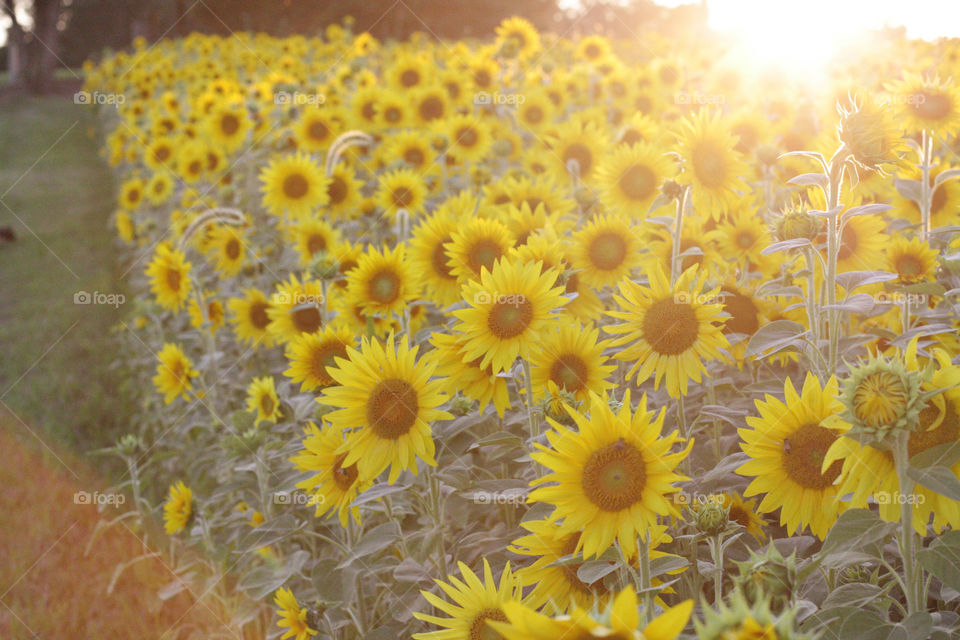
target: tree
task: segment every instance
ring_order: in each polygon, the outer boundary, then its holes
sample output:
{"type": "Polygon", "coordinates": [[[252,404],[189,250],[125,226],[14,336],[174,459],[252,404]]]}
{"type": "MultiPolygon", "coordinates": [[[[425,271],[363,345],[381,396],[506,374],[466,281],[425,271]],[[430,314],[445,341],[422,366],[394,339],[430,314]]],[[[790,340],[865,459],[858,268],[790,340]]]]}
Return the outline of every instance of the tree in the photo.
{"type": "Polygon", "coordinates": [[[61,16],[62,9],[60,0],[34,0],[24,8],[30,17],[29,29],[21,20],[14,0],[1,0],[4,13],[11,22],[8,32],[7,58],[11,84],[21,86],[32,92],[41,93],[49,89],[53,79],[53,74],[59,63],[59,55],[61,16]]]}

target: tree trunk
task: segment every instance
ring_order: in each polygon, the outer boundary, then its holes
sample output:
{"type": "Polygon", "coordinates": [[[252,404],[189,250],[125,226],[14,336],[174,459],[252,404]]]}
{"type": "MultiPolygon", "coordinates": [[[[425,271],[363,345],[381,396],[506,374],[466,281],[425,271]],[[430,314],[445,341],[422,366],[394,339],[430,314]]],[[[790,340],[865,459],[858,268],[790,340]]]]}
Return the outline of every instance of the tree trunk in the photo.
{"type": "Polygon", "coordinates": [[[11,24],[7,32],[7,41],[6,45],[7,56],[8,85],[18,86],[24,81],[25,45],[24,31],[16,15],[12,0],[3,0],[2,4],[4,11],[11,20],[11,24]]]}
{"type": "Polygon", "coordinates": [[[27,80],[28,88],[35,93],[44,93],[52,86],[53,75],[58,63],[59,32],[56,27],[60,9],[60,0],[34,0],[34,21],[33,38],[29,44],[28,75],[27,80]]]}

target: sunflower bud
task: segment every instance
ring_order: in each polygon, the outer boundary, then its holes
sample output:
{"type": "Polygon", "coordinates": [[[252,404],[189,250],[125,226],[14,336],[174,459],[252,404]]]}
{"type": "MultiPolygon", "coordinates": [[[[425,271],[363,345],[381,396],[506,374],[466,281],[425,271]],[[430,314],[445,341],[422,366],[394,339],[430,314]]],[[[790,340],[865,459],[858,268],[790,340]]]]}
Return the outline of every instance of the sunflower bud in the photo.
{"type": "Polygon", "coordinates": [[[860,565],[854,565],[843,568],[838,576],[838,585],[841,586],[845,584],[862,583],[876,583],[876,575],[867,567],[860,565]]]}
{"type": "Polygon", "coordinates": [[[764,601],[768,602],[773,612],[777,614],[790,604],[797,582],[797,569],[794,555],[784,558],[774,545],[770,544],[762,555],[751,550],[749,559],[738,563],[739,575],[735,581],[738,588],[744,595],[749,603],[754,604],[764,601]]]}
{"type": "Polygon", "coordinates": [[[143,448],[143,444],[138,437],[132,434],[125,434],[117,441],[116,446],[117,450],[122,454],[126,456],[132,456],[139,450],[143,448]]]}
{"type": "Polygon", "coordinates": [[[790,208],[774,222],[774,235],[778,241],[783,241],[804,238],[815,240],[819,234],[822,224],[820,219],[799,205],[790,208]]]}
{"type": "Polygon", "coordinates": [[[339,263],[325,252],[320,252],[313,257],[310,266],[310,272],[314,274],[319,280],[331,280],[337,277],[339,270],[339,263]]]}
{"type": "Polygon", "coordinates": [[[474,402],[465,396],[458,394],[451,399],[450,404],[449,411],[456,416],[465,416],[474,408],[474,402]]]}
{"type": "Polygon", "coordinates": [[[847,435],[865,444],[884,449],[890,449],[896,434],[903,430],[913,430],[918,423],[920,414],[926,403],[921,387],[930,372],[910,371],[900,359],[880,356],[851,368],[849,377],[845,380],[841,396],[845,409],[841,417],[851,425],[847,435]]]}
{"type": "Polygon", "coordinates": [[[708,536],[717,536],[726,529],[729,521],[728,514],[728,510],[723,504],[714,501],[710,501],[698,507],[696,511],[695,523],[698,530],[708,536]]]}
{"type": "Polygon", "coordinates": [[[678,200],[682,194],[683,188],[680,184],[672,180],[666,180],[661,187],[661,193],[670,200],[678,200]]]}
{"type": "Polygon", "coordinates": [[[717,612],[710,607],[705,607],[703,612],[705,617],[702,621],[694,618],[697,640],[730,640],[734,638],[775,638],[779,640],[809,640],[811,636],[798,630],[795,609],[788,609],[779,614],[773,614],[766,600],[751,604],[741,592],[735,590],[729,599],[729,604],[719,603],[717,612]]]}

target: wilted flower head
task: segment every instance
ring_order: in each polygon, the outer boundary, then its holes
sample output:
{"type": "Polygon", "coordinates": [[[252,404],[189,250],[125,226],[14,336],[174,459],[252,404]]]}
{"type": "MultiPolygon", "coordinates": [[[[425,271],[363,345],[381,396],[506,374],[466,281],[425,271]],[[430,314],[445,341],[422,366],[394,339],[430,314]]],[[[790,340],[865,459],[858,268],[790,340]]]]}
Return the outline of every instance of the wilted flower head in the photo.
{"type": "Polygon", "coordinates": [[[861,104],[856,104],[851,111],[838,106],[841,118],[838,128],[838,135],[857,164],[868,169],[883,171],[884,165],[896,164],[905,148],[902,130],[896,123],[889,106],[864,100],[861,104]]]}

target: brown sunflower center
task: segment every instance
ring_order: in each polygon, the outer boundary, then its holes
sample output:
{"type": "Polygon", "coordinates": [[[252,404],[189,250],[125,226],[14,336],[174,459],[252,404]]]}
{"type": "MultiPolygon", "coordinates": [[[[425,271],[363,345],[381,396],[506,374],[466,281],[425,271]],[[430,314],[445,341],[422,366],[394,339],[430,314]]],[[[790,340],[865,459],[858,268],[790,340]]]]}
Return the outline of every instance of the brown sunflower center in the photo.
{"type": "Polygon", "coordinates": [[[420,81],[420,73],[414,69],[408,69],[403,72],[400,77],[400,81],[403,86],[408,88],[417,85],[420,81]]]}
{"type": "Polygon", "coordinates": [[[348,194],[348,189],[346,181],[341,176],[333,176],[328,187],[328,194],[331,205],[337,205],[344,201],[348,194]]]}
{"type": "Polygon", "coordinates": [[[171,151],[167,146],[163,146],[156,149],[154,153],[154,159],[161,163],[165,161],[171,156],[171,151]]]}
{"type": "Polygon", "coordinates": [[[945,400],[944,414],[941,416],[939,407],[932,403],[928,404],[921,412],[919,416],[919,425],[916,431],[911,432],[908,441],[908,452],[911,457],[936,446],[956,442],[960,433],[960,420],[953,402],[941,395],[945,400]],[[928,429],[940,419],[939,425],[929,431],[928,429]]]}
{"type": "Polygon", "coordinates": [[[323,385],[332,384],[334,381],[327,371],[328,367],[336,368],[336,357],[347,358],[346,346],[338,340],[324,343],[317,346],[312,355],[312,362],[311,371],[312,375],[320,380],[323,385]]]}
{"type": "Polygon", "coordinates": [[[952,111],[953,106],[949,96],[943,93],[922,92],[924,99],[916,101],[911,106],[918,117],[927,120],[939,120],[949,117],[952,111]]]}
{"type": "Polygon", "coordinates": [[[736,505],[732,505],[729,510],[728,515],[728,520],[749,528],[751,523],[749,515],[745,509],[736,505]]]}
{"type": "Polygon", "coordinates": [[[389,304],[395,301],[400,295],[401,283],[401,279],[398,274],[391,269],[382,269],[374,274],[368,281],[368,295],[371,300],[379,304],[389,304]]]}
{"type": "Polygon", "coordinates": [[[393,204],[396,208],[407,208],[414,202],[414,195],[411,190],[404,186],[400,186],[393,189],[390,197],[393,204]]]}
{"type": "Polygon", "coordinates": [[[490,330],[497,338],[504,339],[513,338],[522,334],[529,326],[533,318],[533,304],[524,297],[513,300],[495,302],[488,316],[488,326],[490,330]]]}
{"type": "Polygon", "coordinates": [[[409,432],[416,424],[419,408],[419,397],[415,388],[406,381],[398,378],[392,378],[380,382],[372,391],[367,402],[366,413],[368,424],[377,436],[384,439],[396,440],[409,432]]]}
{"type": "Polygon", "coordinates": [[[542,122],[545,114],[541,107],[534,105],[527,109],[524,113],[524,117],[527,122],[533,124],[538,124],[542,122]]]}
{"type": "Polygon", "coordinates": [[[586,386],[586,382],[588,375],[588,368],[582,357],[577,354],[569,353],[560,356],[553,361],[550,370],[550,379],[560,387],[564,388],[570,392],[575,392],[581,390],[586,386]]]}
{"type": "Polygon", "coordinates": [[[595,267],[603,271],[608,271],[616,269],[622,265],[627,255],[628,246],[622,236],[612,231],[608,231],[598,234],[590,243],[588,249],[588,255],[591,262],[595,267]]]}
{"type": "Polygon", "coordinates": [[[695,344],[699,334],[699,323],[694,309],[690,304],[676,301],[672,296],[653,303],[647,311],[643,320],[643,337],[658,354],[670,356],[682,354],[695,344]]]}
{"type": "Polygon", "coordinates": [[[330,134],[330,129],[324,121],[320,120],[313,120],[307,128],[307,133],[308,137],[315,141],[322,141],[328,138],[330,134]]]}
{"type": "Polygon", "coordinates": [[[224,249],[226,256],[231,260],[236,260],[240,256],[241,250],[240,242],[235,238],[231,238],[226,243],[224,249]]]}
{"type": "Polygon", "coordinates": [[[224,134],[228,136],[235,134],[240,129],[240,122],[236,115],[228,114],[221,117],[221,129],[224,134]]]}
{"type": "Polygon", "coordinates": [[[488,271],[492,270],[495,261],[502,256],[503,251],[500,245],[495,240],[487,238],[481,238],[470,247],[467,257],[467,262],[473,272],[479,275],[481,268],[485,267],[488,271]]]}
{"type": "Polygon", "coordinates": [[[275,403],[271,395],[266,393],[261,396],[260,404],[261,410],[263,414],[268,416],[272,414],[275,406],[275,403]]]}
{"type": "Polygon", "coordinates": [[[291,314],[293,323],[296,329],[302,333],[314,333],[318,331],[322,324],[322,320],[320,310],[315,306],[303,306],[294,310],[291,314]]]}
{"type": "Polygon", "coordinates": [[[603,511],[612,512],[624,510],[641,500],[647,477],[646,463],[641,452],[633,445],[621,439],[593,452],[585,463],[582,474],[582,487],[587,498],[603,511]]]}
{"type": "Polygon", "coordinates": [[[415,167],[419,167],[424,163],[425,159],[423,151],[416,147],[410,147],[403,152],[404,161],[415,167]]]}
{"type": "Polygon", "coordinates": [[[487,624],[488,621],[503,622],[509,622],[507,617],[500,609],[484,609],[474,617],[469,626],[469,640],[502,640],[503,636],[497,632],[487,624]]]}
{"type": "Polygon", "coordinates": [[[818,490],[822,490],[832,485],[840,473],[842,464],[839,460],[834,462],[825,473],[821,472],[823,462],[829,448],[836,439],[835,434],[828,429],[817,424],[805,424],[792,433],[789,437],[784,439],[783,451],[781,460],[784,470],[790,479],[803,487],[818,490]]]}
{"type": "Polygon", "coordinates": [[[252,325],[259,330],[263,330],[269,325],[270,321],[267,311],[269,304],[265,302],[258,302],[251,304],[248,317],[252,325]]]}
{"type": "Polygon", "coordinates": [[[461,128],[457,131],[456,140],[458,145],[462,147],[469,148],[475,146],[479,140],[479,135],[475,128],[471,126],[466,126],[461,128]]]}
{"type": "Polygon", "coordinates": [[[726,334],[738,333],[752,335],[759,329],[759,322],[758,309],[751,298],[741,293],[725,287],[723,291],[723,309],[732,316],[727,321],[722,331],[726,334]]]}
{"type": "Polygon", "coordinates": [[[655,174],[648,166],[640,164],[636,164],[629,167],[620,177],[618,181],[621,190],[626,197],[632,200],[644,200],[651,196],[655,191],[657,187],[657,183],[655,174]]]}
{"type": "Polygon", "coordinates": [[[166,283],[171,290],[179,293],[181,281],[181,274],[179,270],[174,268],[168,268],[166,271],[166,283]]]}
{"type": "Polygon", "coordinates": [[[428,96],[420,103],[419,108],[420,115],[426,122],[440,118],[444,115],[444,101],[436,96],[428,96]]]}
{"type": "Polygon", "coordinates": [[[708,142],[701,142],[694,150],[692,156],[694,171],[698,180],[710,189],[716,189],[722,187],[726,181],[728,170],[726,155],[723,150],[708,142]]]}
{"type": "Polygon", "coordinates": [[[566,168],[572,160],[576,161],[579,171],[581,177],[589,174],[593,164],[593,154],[589,147],[582,143],[576,142],[567,146],[564,150],[562,157],[566,168]]]}
{"type": "Polygon", "coordinates": [[[451,241],[451,237],[448,235],[435,243],[431,256],[431,263],[436,273],[445,279],[456,280],[449,265],[449,260],[444,245],[451,241]]]}
{"type": "Polygon", "coordinates": [[[306,245],[308,252],[312,255],[318,252],[326,250],[328,242],[325,236],[320,233],[312,233],[307,237],[306,245]]]}
{"type": "Polygon", "coordinates": [[[914,255],[903,255],[898,258],[895,265],[896,270],[901,277],[915,277],[921,275],[924,271],[923,266],[919,258],[914,255]]]}
{"type": "Polygon", "coordinates": [[[346,467],[342,467],[343,461],[347,458],[347,453],[343,453],[338,456],[333,464],[332,477],[337,487],[343,491],[349,490],[357,479],[359,474],[356,463],[346,467]]]}
{"type": "Polygon", "coordinates": [[[188,166],[188,173],[194,175],[198,174],[202,171],[203,167],[202,161],[197,160],[193,160],[188,166]]]}
{"type": "Polygon", "coordinates": [[[287,197],[293,199],[298,199],[304,197],[307,193],[309,189],[309,183],[305,176],[299,173],[294,173],[287,176],[284,180],[282,186],[282,190],[287,197]]]}

